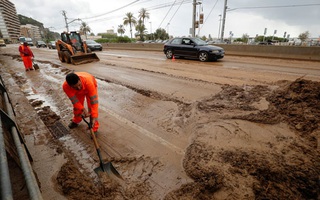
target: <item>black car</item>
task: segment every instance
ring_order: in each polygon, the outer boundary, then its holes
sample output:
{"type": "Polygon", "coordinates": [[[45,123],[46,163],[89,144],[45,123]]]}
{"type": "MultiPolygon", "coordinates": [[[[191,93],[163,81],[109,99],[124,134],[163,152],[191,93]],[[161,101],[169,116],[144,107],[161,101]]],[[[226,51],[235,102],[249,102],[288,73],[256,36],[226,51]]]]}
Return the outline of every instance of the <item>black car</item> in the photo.
{"type": "Polygon", "coordinates": [[[48,44],[48,48],[51,49],[56,49],[56,42],[54,41],[50,41],[48,44]]]}
{"type": "Polygon", "coordinates": [[[93,40],[86,40],[86,43],[88,47],[91,51],[93,51],[97,50],[102,51],[102,45],[101,44],[96,42],[93,40]]]}
{"type": "Polygon", "coordinates": [[[43,41],[37,41],[36,44],[37,49],[38,48],[43,47],[43,48],[47,48],[47,46],[45,42],[43,41]]]}
{"type": "Polygon", "coordinates": [[[198,59],[203,62],[211,60],[215,61],[224,57],[225,52],[223,48],[217,46],[209,45],[204,41],[198,38],[188,37],[180,37],[178,38],[174,38],[164,44],[164,48],[163,51],[168,59],[172,59],[174,55],[174,57],[183,57],[194,58],[198,59]]]}

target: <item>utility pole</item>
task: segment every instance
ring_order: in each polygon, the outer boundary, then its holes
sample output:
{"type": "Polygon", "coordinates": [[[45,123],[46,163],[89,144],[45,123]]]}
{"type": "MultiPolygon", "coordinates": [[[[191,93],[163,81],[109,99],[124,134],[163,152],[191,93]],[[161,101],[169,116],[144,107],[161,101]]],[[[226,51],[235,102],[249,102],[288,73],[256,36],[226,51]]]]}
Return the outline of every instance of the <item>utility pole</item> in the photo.
{"type": "Polygon", "coordinates": [[[66,15],[66,10],[65,12],[63,9],[62,14],[64,17],[66,25],[67,32],[69,32],[69,28],[68,24],[69,24],[77,20],[79,21],[83,21],[79,18],[75,19],[69,22],[67,22],[67,18],[68,19],[66,15]]]}
{"type": "Polygon", "coordinates": [[[226,16],[227,4],[227,0],[225,0],[224,6],[223,17],[222,21],[222,25],[221,38],[220,36],[221,42],[223,42],[224,38],[224,34],[225,24],[226,16]]]}
{"type": "Polygon", "coordinates": [[[69,32],[69,29],[66,15],[66,10],[65,12],[63,9],[62,14],[64,17],[66,25],[67,32],[69,32]]]}
{"type": "Polygon", "coordinates": [[[195,30],[196,16],[196,3],[197,5],[196,0],[193,0],[193,11],[192,26],[192,37],[195,37],[195,30]]]}

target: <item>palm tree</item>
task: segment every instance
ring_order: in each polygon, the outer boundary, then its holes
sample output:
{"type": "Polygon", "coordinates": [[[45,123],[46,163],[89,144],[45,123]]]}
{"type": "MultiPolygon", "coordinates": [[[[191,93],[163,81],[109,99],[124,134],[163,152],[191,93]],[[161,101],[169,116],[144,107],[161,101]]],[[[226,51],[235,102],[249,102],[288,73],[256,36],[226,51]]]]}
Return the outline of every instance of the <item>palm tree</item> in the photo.
{"type": "Polygon", "coordinates": [[[150,17],[149,13],[147,11],[145,8],[142,8],[139,12],[139,18],[142,19],[142,23],[145,24],[145,19],[149,19],[150,17]]]}
{"type": "Polygon", "coordinates": [[[86,22],[82,22],[80,27],[80,31],[84,34],[86,39],[87,39],[87,33],[90,33],[91,32],[91,28],[88,26],[86,22]]]}
{"type": "Polygon", "coordinates": [[[121,37],[125,32],[125,30],[123,25],[121,24],[119,25],[118,26],[117,32],[120,34],[121,34],[121,37]]]}
{"type": "Polygon", "coordinates": [[[135,28],[136,28],[137,31],[140,37],[140,40],[143,41],[144,41],[144,34],[146,29],[144,24],[143,23],[142,19],[140,18],[138,21],[138,22],[135,28]]]}
{"type": "Polygon", "coordinates": [[[131,12],[127,12],[129,13],[126,13],[126,18],[125,16],[123,20],[124,20],[123,24],[126,26],[128,25],[130,26],[131,40],[132,38],[132,26],[135,25],[136,25],[137,21],[136,23],[136,19],[131,12]]]}

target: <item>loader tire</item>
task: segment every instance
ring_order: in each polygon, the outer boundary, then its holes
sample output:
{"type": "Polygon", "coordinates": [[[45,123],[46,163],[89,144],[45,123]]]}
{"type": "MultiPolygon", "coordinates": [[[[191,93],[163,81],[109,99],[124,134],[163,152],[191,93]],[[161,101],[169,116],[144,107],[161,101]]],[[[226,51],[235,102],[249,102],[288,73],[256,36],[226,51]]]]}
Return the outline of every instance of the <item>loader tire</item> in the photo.
{"type": "Polygon", "coordinates": [[[65,63],[69,63],[70,65],[71,61],[71,55],[68,51],[64,51],[63,55],[64,53],[64,60],[67,62],[65,63]]]}
{"type": "Polygon", "coordinates": [[[64,59],[64,57],[63,52],[59,51],[58,54],[59,60],[64,63],[65,62],[66,62],[64,59]]]}

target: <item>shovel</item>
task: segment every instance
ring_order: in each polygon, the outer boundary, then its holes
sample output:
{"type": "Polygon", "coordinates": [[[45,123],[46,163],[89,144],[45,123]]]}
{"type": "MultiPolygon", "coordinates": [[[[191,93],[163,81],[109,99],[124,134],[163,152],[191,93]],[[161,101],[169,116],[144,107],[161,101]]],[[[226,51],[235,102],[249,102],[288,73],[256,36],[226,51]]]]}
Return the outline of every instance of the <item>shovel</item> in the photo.
{"type": "Polygon", "coordinates": [[[33,64],[33,68],[36,70],[40,69],[39,68],[39,65],[37,64],[32,60],[33,64]]]}
{"type": "Polygon", "coordinates": [[[109,176],[115,175],[117,177],[123,180],[123,179],[119,173],[112,164],[111,162],[103,163],[100,151],[100,148],[98,143],[94,132],[93,132],[91,123],[89,123],[82,115],[82,118],[88,126],[91,134],[91,136],[94,142],[94,145],[96,149],[99,158],[100,164],[101,165],[93,170],[98,174],[101,172],[107,172],[109,176]]]}

